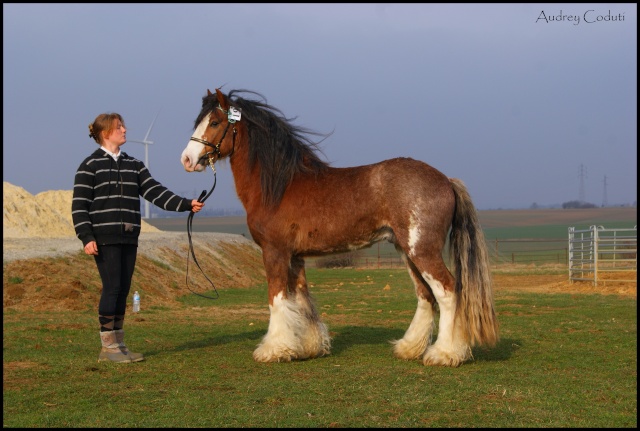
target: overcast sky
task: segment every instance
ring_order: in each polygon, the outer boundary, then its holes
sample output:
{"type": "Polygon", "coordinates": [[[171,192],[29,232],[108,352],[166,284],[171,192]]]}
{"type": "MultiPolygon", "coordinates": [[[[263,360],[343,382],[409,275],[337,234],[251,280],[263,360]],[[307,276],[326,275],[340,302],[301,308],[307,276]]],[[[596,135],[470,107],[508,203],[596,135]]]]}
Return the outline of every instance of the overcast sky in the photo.
{"type": "MultiPolygon", "coordinates": [[[[119,112],[129,128],[123,151],[144,161],[144,145],[130,141],[143,139],[154,117],[159,114],[150,135],[149,168],[155,178],[176,193],[193,198],[212,185],[213,173],[186,173],[178,160],[191,135],[205,90],[222,86],[225,91],[242,88],[257,91],[301,126],[333,135],[321,144],[327,161],[337,167],[364,165],[399,156],[421,159],[449,176],[464,180],[478,209],[519,208],[577,200],[583,190],[586,201],[602,205],[606,190],[607,204],[631,204],[637,200],[637,4],[339,4],[3,4],[3,179],[34,194],[49,190],[71,190],[77,165],[98,147],[88,136],[88,125],[101,112],[119,112]]],[[[206,207],[240,209],[228,163],[218,164],[217,186],[206,207]]]]}

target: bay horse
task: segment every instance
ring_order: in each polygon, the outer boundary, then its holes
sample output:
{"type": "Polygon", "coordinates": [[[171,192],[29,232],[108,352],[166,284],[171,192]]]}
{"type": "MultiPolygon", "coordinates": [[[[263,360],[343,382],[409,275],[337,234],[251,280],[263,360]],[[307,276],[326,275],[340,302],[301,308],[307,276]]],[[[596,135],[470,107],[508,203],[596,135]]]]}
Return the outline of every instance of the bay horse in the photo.
{"type": "Polygon", "coordinates": [[[269,322],[267,332],[253,353],[254,360],[260,362],[283,362],[315,358],[330,354],[331,342],[327,327],[321,320],[308,287],[304,258],[364,248],[384,239],[393,243],[405,262],[417,296],[417,310],[402,339],[393,341],[395,357],[408,360],[421,359],[423,364],[455,367],[472,358],[471,348],[476,345],[494,346],[499,337],[485,240],[469,193],[461,180],[448,177],[428,164],[409,158],[396,158],[369,165],[341,168],[333,167],[319,157],[319,146],[310,137],[322,135],[295,125],[260,94],[250,90],[232,90],[226,95],[218,88],[202,97],[202,108],[194,123],[194,132],[181,155],[181,163],[187,172],[202,172],[219,159],[228,158],[237,194],[246,211],[248,228],[254,241],[261,247],[268,286],[269,322]],[[448,237],[454,277],[441,256],[448,237]],[[440,312],[437,339],[432,343],[437,306],[440,312]]]}

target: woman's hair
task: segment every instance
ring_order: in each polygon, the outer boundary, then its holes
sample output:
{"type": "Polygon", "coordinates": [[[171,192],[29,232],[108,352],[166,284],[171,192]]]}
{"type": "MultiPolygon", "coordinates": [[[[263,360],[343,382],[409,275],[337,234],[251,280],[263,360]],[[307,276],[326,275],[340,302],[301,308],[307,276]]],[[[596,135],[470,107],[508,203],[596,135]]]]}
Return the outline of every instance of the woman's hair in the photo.
{"type": "Polygon", "coordinates": [[[104,113],[97,116],[93,122],[88,126],[90,132],[89,137],[94,139],[98,145],[101,145],[103,140],[103,136],[108,136],[114,128],[115,120],[119,120],[123,126],[125,125],[124,121],[121,115],[117,113],[104,113]]]}

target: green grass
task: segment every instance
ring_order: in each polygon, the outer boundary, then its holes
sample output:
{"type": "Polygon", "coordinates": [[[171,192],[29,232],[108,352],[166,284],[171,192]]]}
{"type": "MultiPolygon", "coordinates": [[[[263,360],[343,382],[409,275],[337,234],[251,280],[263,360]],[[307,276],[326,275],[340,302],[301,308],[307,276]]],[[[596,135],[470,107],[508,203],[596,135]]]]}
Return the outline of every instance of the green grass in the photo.
{"type": "Polygon", "coordinates": [[[316,303],[334,339],[331,356],[302,362],[265,364],[253,362],[252,352],[266,331],[269,319],[266,286],[221,291],[219,300],[208,300],[191,294],[178,307],[154,307],[129,317],[126,326],[128,347],[145,354],[147,361],[133,364],[96,363],[99,347],[96,315],[92,312],[3,313],[3,427],[518,427],[637,427],[637,300],[617,296],[519,293],[502,289],[495,294],[502,339],[494,349],[474,348],[474,360],[458,368],[426,367],[419,362],[394,359],[389,341],[402,337],[415,311],[416,302],[406,270],[307,270],[316,303]]]}

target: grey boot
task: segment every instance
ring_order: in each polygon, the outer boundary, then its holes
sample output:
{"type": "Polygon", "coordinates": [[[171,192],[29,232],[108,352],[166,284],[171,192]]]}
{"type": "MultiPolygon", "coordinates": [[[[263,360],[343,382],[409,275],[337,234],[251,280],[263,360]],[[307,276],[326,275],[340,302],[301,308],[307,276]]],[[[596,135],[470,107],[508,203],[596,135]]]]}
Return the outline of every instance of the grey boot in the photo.
{"type": "Polygon", "coordinates": [[[119,329],[114,331],[119,347],[121,352],[127,355],[131,360],[131,362],[137,362],[142,361],[145,359],[142,353],[136,353],[129,351],[127,347],[124,342],[124,337],[125,333],[123,329],[119,329]]]}
{"type": "Polygon", "coordinates": [[[98,358],[98,362],[109,361],[119,363],[131,363],[132,359],[126,354],[121,351],[119,343],[117,341],[115,331],[106,331],[100,332],[100,336],[102,344],[102,349],[98,358]]]}

